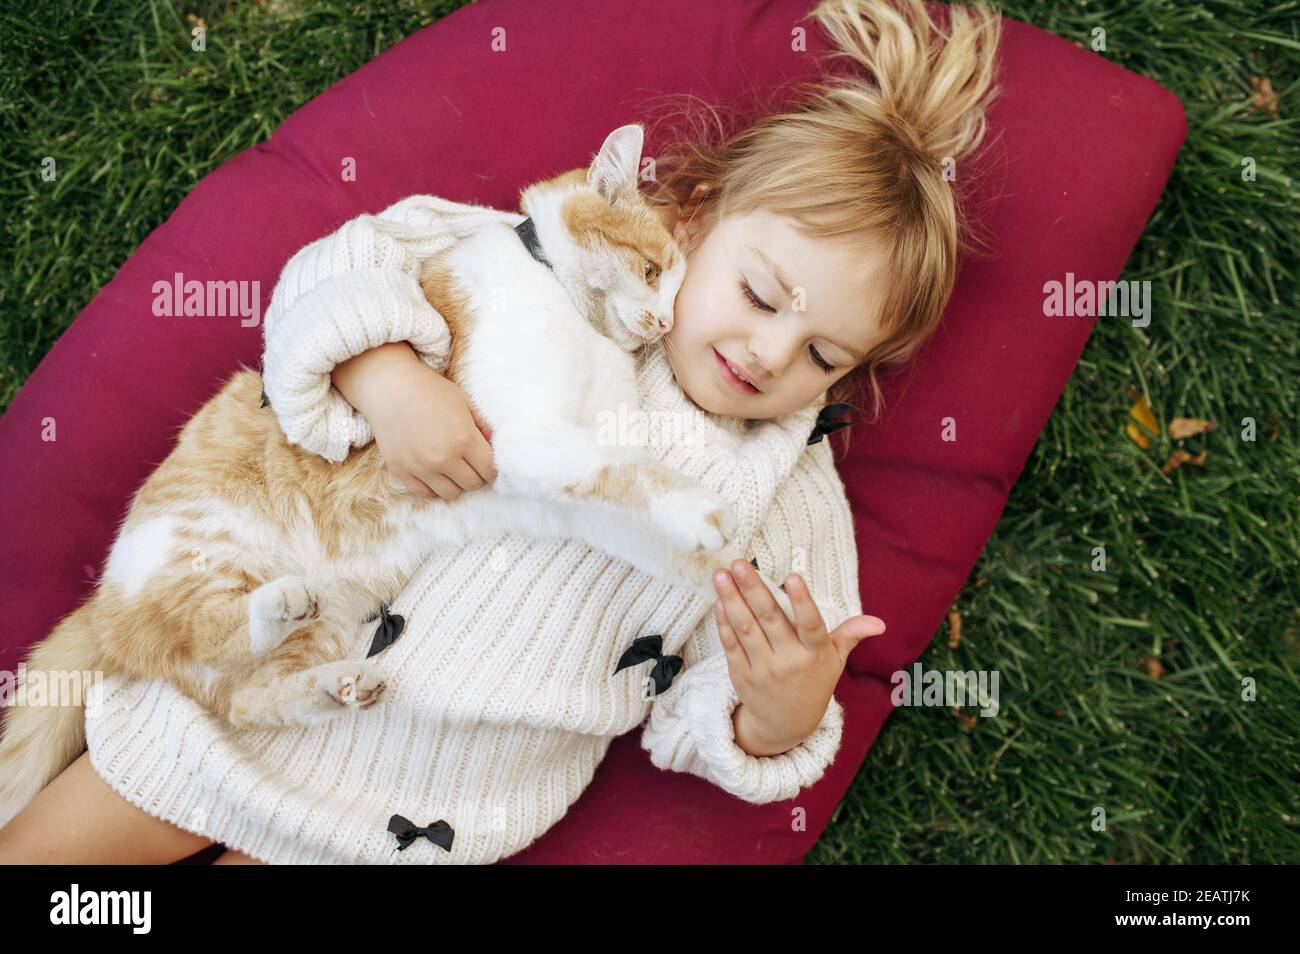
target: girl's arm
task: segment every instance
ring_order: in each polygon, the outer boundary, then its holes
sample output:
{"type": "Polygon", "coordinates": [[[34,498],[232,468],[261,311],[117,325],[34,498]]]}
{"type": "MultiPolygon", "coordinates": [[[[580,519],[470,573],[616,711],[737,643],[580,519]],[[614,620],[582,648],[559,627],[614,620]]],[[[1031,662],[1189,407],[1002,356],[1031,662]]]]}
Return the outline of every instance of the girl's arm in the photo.
{"type": "MultiPolygon", "coordinates": [[[[337,365],[387,343],[406,342],[415,358],[431,371],[444,370],[451,347],[449,327],[428,302],[419,285],[420,262],[488,220],[516,224],[524,216],[416,194],[394,204],[377,215],[361,215],[298,251],[286,264],[277,283],[264,322],[263,378],[266,395],[289,441],[335,462],[343,459],[351,448],[364,446],[374,436],[369,419],[350,402],[331,376],[337,365]]],[[[377,361],[402,362],[403,356],[391,350],[377,361]]]]}
{"type": "Polygon", "coordinates": [[[382,344],[336,365],[330,377],[338,391],[369,422],[384,465],[413,495],[453,500],[466,491],[480,488],[496,480],[490,428],[481,420],[462,388],[423,363],[407,341],[382,344]]]}
{"type": "MultiPolygon", "coordinates": [[[[765,742],[746,740],[740,700],[733,686],[713,611],[707,612],[682,649],[685,666],[666,692],[654,698],[640,741],[657,767],[702,776],[747,802],[762,803],[788,799],[820,779],[838,752],[843,726],[843,708],[832,695],[819,724],[807,737],[778,754],[764,754],[765,742]]],[[[809,448],[779,489],[750,549],[766,574],[775,578],[788,566],[805,579],[828,631],[862,612],[858,587],[858,564],[851,514],[842,483],[834,468],[829,441],[809,448]]]]}

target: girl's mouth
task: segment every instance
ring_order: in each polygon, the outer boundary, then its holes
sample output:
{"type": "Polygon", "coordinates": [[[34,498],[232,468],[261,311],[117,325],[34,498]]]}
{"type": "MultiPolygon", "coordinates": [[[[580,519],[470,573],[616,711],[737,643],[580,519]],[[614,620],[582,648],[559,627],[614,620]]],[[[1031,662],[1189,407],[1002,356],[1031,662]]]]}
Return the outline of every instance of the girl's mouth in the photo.
{"type": "Polygon", "coordinates": [[[737,372],[733,370],[729,363],[716,349],[712,349],[721,376],[728,386],[742,394],[753,394],[760,393],[759,389],[741,378],[737,372]]]}

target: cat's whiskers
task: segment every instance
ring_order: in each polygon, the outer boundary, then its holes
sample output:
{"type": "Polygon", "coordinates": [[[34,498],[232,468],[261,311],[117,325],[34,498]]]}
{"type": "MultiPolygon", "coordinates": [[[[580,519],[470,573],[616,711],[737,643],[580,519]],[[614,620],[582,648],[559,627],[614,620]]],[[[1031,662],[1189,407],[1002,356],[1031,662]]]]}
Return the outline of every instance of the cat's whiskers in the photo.
{"type": "Polygon", "coordinates": [[[675,353],[680,359],[681,355],[680,351],[674,352],[673,350],[675,346],[666,334],[655,342],[656,345],[661,345],[671,354],[675,353]]]}

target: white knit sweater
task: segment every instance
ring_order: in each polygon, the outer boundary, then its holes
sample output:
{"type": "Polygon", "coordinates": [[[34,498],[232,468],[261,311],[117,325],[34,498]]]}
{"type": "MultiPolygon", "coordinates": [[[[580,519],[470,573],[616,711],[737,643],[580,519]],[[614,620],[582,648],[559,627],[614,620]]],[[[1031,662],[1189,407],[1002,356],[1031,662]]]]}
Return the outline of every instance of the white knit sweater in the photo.
{"type": "MultiPolygon", "coordinates": [[[[701,776],[749,803],[789,799],[819,779],[838,751],[844,711],[834,698],[813,735],[779,756],[752,757],[735,745],[732,715],[738,702],[707,599],[655,579],[581,542],[508,535],[437,553],[412,579],[389,610],[407,620],[401,637],[375,658],[391,676],[382,704],[315,727],[234,731],[165,682],[107,678],[101,706],[86,713],[91,762],[113,788],[147,812],[269,863],[489,863],[523,849],[553,825],[585,789],[612,739],[643,724],[641,743],[657,767],[701,776]],[[662,654],[682,656],[685,664],[662,695],[645,691],[652,662],[613,672],[636,637],[663,634],[662,654]],[[422,827],[444,819],[455,833],[450,852],[421,837],[401,852],[387,825],[395,813],[422,827]]],[[[265,318],[264,376],[270,403],[291,441],[335,461],[372,438],[368,425],[328,382],[334,364],[386,341],[408,340],[432,368],[445,367],[449,342],[446,326],[420,294],[418,261],[486,221],[520,222],[523,216],[415,195],[376,215],[361,216],[300,251],[286,265],[265,318]]],[[[638,357],[638,384],[645,412],[689,416],[694,428],[649,428],[651,452],[727,496],[740,519],[739,543],[774,581],[794,569],[805,577],[829,629],[861,611],[852,519],[828,440],[807,444],[821,403],[755,427],[702,412],[677,386],[664,349],[649,349],[638,357]],[[710,435],[683,447],[658,438],[666,432],[710,435]]],[[[365,657],[376,625],[358,627],[352,653],[365,657]]]]}

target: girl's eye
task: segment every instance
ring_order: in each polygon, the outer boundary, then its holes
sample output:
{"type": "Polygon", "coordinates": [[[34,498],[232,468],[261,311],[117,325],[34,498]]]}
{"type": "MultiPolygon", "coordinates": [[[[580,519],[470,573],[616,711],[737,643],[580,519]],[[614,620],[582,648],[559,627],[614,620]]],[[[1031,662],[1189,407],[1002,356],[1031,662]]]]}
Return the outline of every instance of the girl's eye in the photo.
{"type": "Polygon", "coordinates": [[[764,311],[773,313],[777,310],[760,299],[757,296],[747,282],[743,278],[740,282],[740,287],[743,293],[750,303],[754,307],[764,311]]]}
{"type": "Polygon", "coordinates": [[[646,283],[648,284],[652,283],[658,274],[658,267],[654,262],[647,260],[645,264],[644,275],[646,283]]]}
{"type": "MultiPolygon", "coordinates": [[[[776,309],[759,299],[747,282],[742,279],[739,284],[742,292],[753,307],[766,312],[774,313],[776,309]]],[[[815,348],[810,346],[810,353],[813,360],[816,364],[829,374],[834,371],[834,367],[823,359],[815,348]]]]}

